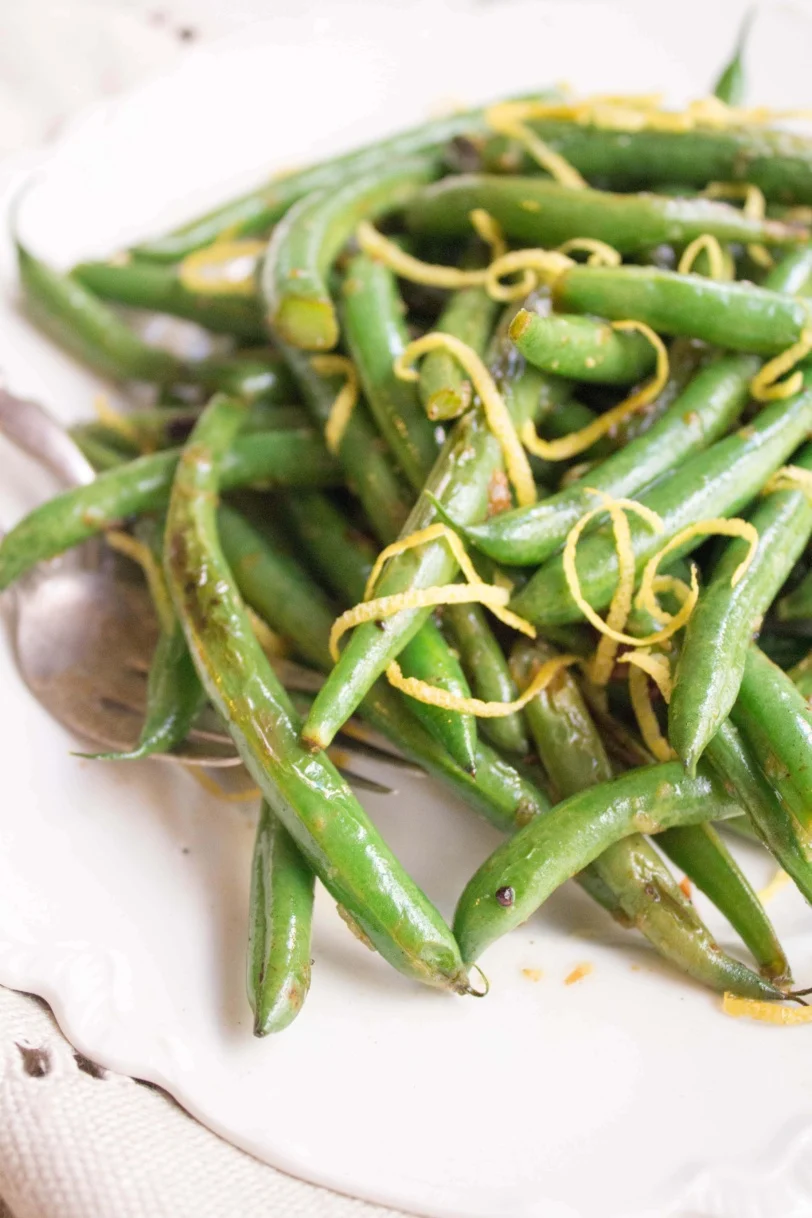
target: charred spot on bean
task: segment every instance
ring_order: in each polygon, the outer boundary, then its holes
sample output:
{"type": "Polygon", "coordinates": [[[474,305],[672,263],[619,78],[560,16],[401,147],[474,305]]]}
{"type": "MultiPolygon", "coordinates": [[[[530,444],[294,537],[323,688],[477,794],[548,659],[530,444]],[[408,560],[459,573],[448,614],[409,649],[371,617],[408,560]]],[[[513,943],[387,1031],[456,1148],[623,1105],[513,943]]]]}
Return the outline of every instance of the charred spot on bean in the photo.
{"type": "Polygon", "coordinates": [[[512,906],[515,901],[515,892],[513,888],[509,886],[499,887],[495,894],[495,898],[498,904],[506,908],[512,906]]]}

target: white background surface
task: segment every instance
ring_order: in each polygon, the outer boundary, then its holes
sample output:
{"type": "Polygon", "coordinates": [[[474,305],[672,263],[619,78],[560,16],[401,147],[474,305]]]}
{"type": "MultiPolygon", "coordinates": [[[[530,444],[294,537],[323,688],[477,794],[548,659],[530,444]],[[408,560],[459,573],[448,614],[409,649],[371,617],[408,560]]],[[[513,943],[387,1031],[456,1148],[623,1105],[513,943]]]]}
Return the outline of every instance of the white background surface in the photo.
{"type": "MultiPolygon", "coordinates": [[[[486,959],[494,990],[487,1003],[464,1004],[413,991],[347,938],[323,901],[319,912],[316,983],[304,1017],[280,1041],[260,1046],[250,1038],[241,994],[245,891],[252,824],[243,812],[210,804],[186,780],[157,769],[91,771],[66,756],[67,740],[14,686],[15,676],[2,655],[4,755],[15,759],[15,776],[0,817],[0,979],[47,995],[77,1046],[104,1063],[162,1082],[213,1125],[256,1152],[315,1179],[429,1213],[520,1218],[637,1218],[666,1212],[727,1218],[772,1216],[778,1196],[767,1172],[780,1146],[802,1148],[812,1069],[799,1037],[722,1020],[712,999],[659,968],[642,948],[615,933],[575,892],[556,896],[541,918],[486,959]],[[596,965],[594,976],[565,991],[562,978],[583,958],[596,965]],[[543,968],[538,984],[521,976],[524,968],[543,968]]],[[[606,4],[564,10],[491,61],[463,38],[440,44],[444,12],[429,4],[304,6],[294,21],[275,6],[197,5],[194,13],[143,6],[9,6],[0,13],[0,140],[7,151],[63,126],[69,109],[173,64],[182,74],[143,95],[137,107],[103,112],[79,127],[26,214],[26,229],[40,251],[63,261],[162,221],[229,178],[260,176],[269,159],[288,163],[331,148],[336,132],[380,133],[415,115],[414,63],[423,64],[422,98],[483,95],[563,76],[588,89],[703,86],[730,46],[731,17],[743,6],[650,3],[629,5],[652,36],[644,50],[606,4]],[[292,111],[274,89],[299,65],[319,64],[323,81],[292,111]],[[197,49],[191,59],[176,32],[181,25],[226,37],[234,49],[222,58],[197,49]],[[366,70],[335,73],[337,45],[366,70]],[[258,11],[268,23],[245,38],[239,23],[258,11]]],[[[461,811],[430,800],[424,783],[409,800],[370,804],[394,846],[444,910],[496,836],[461,811]]],[[[86,408],[93,382],[42,344],[7,307],[0,316],[0,362],[20,389],[34,392],[66,417],[86,408]]],[[[779,5],[764,26],[753,73],[755,97],[779,104],[801,101],[811,46],[797,35],[800,6],[779,5]]],[[[2,518],[43,495],[45,484],[3,449],[2,518]]],[[[799,973],[812,962],[801,910],[788,892],[775,905],[799,973]]],[[[808,1215],[809,1191],[783,1168],[782,1217],[808,1215]]],[[[211,1185],[187,1212],[207,1215],[215,1192],[211,1185]]],[[[312,1213],[330,1213],[322,1194],[314,1194],[312,1213]]]]}

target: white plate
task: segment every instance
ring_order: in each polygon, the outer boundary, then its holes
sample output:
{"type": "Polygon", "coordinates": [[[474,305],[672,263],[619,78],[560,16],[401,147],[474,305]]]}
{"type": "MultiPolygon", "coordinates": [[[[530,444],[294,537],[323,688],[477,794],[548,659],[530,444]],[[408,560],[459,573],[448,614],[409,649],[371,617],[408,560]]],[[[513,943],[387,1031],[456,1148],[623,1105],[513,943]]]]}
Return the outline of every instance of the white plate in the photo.
{"type": "MultiPolygon", "coordinates": [[[[45,995],[70,1039],[86,1054],[112,1068],[160,1083],[203,1122],[256,1155],[305,1178],[423,1214],[473,1218],[636,1218],[674,1214],[721,1218],[799,1218],[810,1213],[812,1059],[802,1033],[726,1020],[716,999],[662,967],[640,939],[619,931],[572,886],[554,897],[538,917],[484,957],[492,992],[485,1002],[446,998],[406,983],[349,936],[321,893],[316,916],[314,984],[304,1014],[284,1036],[261,1043],[252,1039],[242,980],[253,813],[213,802],[187,777],[158,766],[101,767],[69,757],[72,740],[45,716],[21,686],[4,642],[0,648],[4,796],[0,810],[0,983],[45,995]],[[576,986],[563,980],[582,961],[595,970],[576,986]]],[[[280,164],[300,162],[420,118],[438,97],[472,100],[564,77],[587,91],[667,88],[675,98],[703,88],[669,59],[664,45],[645,43],[617,11],[606,6],[530,4],[435,12],[430,6],[333,8],[331,20],[282,19],[222,48],[201,50],[171,76],[83,118],[46,157],[43,181],[24,203],[23,232],[36,249],[63,266],[90,250],[104,251],[179,218],[280,164]]],[[[415,779],[396,798],[367,800],[371,812],[409,869],[449,916],[462,885],[498,837],[427,781],[415,779]]],[[[13,388],[33,393],[66,418],[86,414],[98,383],[39,337],[15,311],[8,249],[0,317],[0,362],[13,388]]],[[[3,444],[0,517],[5,523],[48,492],[47,480],[3,444]]],[[[812,947],[807,910],[787,889],[771,906],[799,977],[809,981],[812,947]]],[[[781,102],[794,100],[777,54],[771,70],[781,102]]],[[[752,850],[744,860],[758,884],[772,868],[752,850]]],[[[722,945],[734,947],[729,929],[708,911],[722,945]]]]}

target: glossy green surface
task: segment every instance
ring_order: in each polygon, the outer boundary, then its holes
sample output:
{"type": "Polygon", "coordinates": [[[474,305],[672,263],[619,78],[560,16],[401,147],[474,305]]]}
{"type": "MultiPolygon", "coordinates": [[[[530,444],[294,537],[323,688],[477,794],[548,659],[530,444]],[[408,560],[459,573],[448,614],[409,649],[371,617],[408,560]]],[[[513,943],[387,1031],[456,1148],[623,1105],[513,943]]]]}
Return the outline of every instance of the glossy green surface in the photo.
{"type": "Polygon", "coordinates": [[[618,268],[574,267],[562,273],[555,281],[553,296],[556,310],[592,313],[614,320],[632,318],[645,323],[661,334],[694,337],[723,348],[768,356],[779,354],[799,340],[802,330],[809,325],[812,314],[807,304],[790,296],[745,282],[722,283],[693,274],[684,275],[652,267],[625,266],[618,268]]]}
{"type": "MultiPolygon", "coordinates": [[[[682,529],[702,519],[735,515],[758,494],[768,477],[786,461],[812,428],[812,389],[806,388],[795,397],[765,406],[748,425],[691,458],[637,499],[661,515],[665,530],[658,534],[631,515],[629,520],[638,578],[646,562],[682,529]]],[[[582,616],[568,589],[560,556],[549,560],[513,600],[513,609],[536,623],[576,621],[582,616]]],[[[617,555],[612,534],[605,526],[579,543],[576,562],[582,593],[597,611],[610,603],[617,581],[617,555]]],[[[703,538],[693,537],[672,554],[671,562],[695,549],[703,538]]]]}
{"type": "Polygon", "coordinates": [[[493,216],[508,237],[528,247],[553,248],[574,237],[602,240],[624,255],[662,244],[685,244],[707,232],[723,241],[768,242],[779,246],[797,241],[797,229],[778,221],[748,219],[734,206],[706,199],[659,196],[652,194],[615,194],[605,191],[567,187],[542,177],[469,174],[447,177],[423,189],[406,208],[406,223],[413,233],[461,237],[470,231],[470,210],[480,207],[493,216]]]}
{"type": "MultiPolygon", "coordinates": [[[[179,450],[169,450],[137,459],[103,473],[90,485],[66,491],[36,508],[7,533],[0,546],[0,589],[6,587],[37,562],[54,556],[127,518],[166,507],[179,457],[179,450]]],[[[243,486],[282,487],[335,485],[339,472],[320,440],[311,430],[262,433],[237,439],[222,463],[222,485],[226,490],[243,486]]]]}
{"type": "MultiPolygon", "coordinates": [[[[732,587],[733,575],[749,553],[749,543],[741,538],[730,539],[717,562],[686,627],[669,709],[668,732],[670,742],[691,773],[716,728],[727,718],[738,695],[751,641],[760,628],[762,619],[812,535],[812,503],[805,490],[775,491],[760,501],[747,517],[760,536],[756,553],[744,576],[732,587]]],[[[793,464],[812,472],[812,446],[808,445],[793,457],[793,464]]]]}
{"type": "Polygon", "coordinates": [[[651,429],[611,455],[570,486],[526,508],[516,509],[465,529],[464,536],[478,548],[500,562],[524,564],[541,563],[563,545],[570,530],[597,501],[586,488],[600,489],[616,497],[631,497],[688,458],[720,438],[737,419],[749,399],[748,385],[758,366],[754,357],[727,355],[700,371],[651,429]]]}
{"type": "Polygon", "coordinates": [[[190,291],[182,282],[176,268],[132,260],[122,264],[115,262],[85,262],[76,266],[70,275],[100,298],[133,307],[146,309],[187,319],[213,332],[232,334],[243,340],[261,343],[266,339],[267,333],[259,300],[237,294],[231,296],[220,291],[210,294],[190,291]]]}
{"type": "Polygon", "coordinates": [[[315,876],[290,835],[263,799],[261,806],[252,860],[247,967],[247,992],[254,1018],[254,1035],[261,1036],[281,1031],[290,1024],[300,1011],[310,987],[312,916],[315,876]]]}
{"type": "Polygon", "coordinates": [[[180,459],[170,502],[165,539],[165,568],[176,611],[184,627],[189,648],[209,697],[226,722],[242,759],[274,813],[283,823],[328,891],[384,958],[408,976],[434,986],[464,991],[468,983],[453,937],[434,907],[398,864],[337,770],[323,755],[313,756],[299,744],[299,719],[256,640],[219,544],[216,526],[216,497],[220,482],[220,466],[241,425],[245,408],[232,399],[215,398],[201,417],[180,459]]]}
{"type": "Polygon", "coordinates": [[[333,262],[362,219],[374,220],[385,213],[399,209],[417,189],[435,175],[436,163],[426,158],[398,163],[350,179],[336,190],[327,190],[306,195],[291,209],[274,229],[262,267],[261,288],[270,326],[284,341],[298,348],[317,351],[331,350],[339,339],[339,325],[326,280],[333,262]]]}

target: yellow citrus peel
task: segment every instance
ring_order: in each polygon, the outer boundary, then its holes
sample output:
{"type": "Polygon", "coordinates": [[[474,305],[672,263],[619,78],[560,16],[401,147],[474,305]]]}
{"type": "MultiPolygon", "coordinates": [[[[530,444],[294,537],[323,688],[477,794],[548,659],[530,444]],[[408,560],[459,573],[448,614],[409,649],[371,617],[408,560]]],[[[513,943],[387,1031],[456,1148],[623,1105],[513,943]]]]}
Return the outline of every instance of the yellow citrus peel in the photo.
{"type": "Polygon", "coordinates": [[[812,326],[804,328],[798,341],[764,365],[751,381],[750,388],[753,397],[758,401],[782,400],[799,392],[803,386],[803,374],[799,369],[783,380],[778,380],[812,352],[812,326]]]}
{"type": "Polygon", "coordinates": [[[580,252],[589,254],[586,260],[587,265],[599,267],[616,267],[622,264],[622,255],[612,246],[607,243],[595,238],[583,237],[574,237],[564,242],[557,247],[557,253],[566,255],[576,252],[580,252]]]}
{"type": "Polygon", "coordinates": [[[126,441],[145,453],[154,451],[154,446],[140,433],[138,429],[127,416],[112,407],[107,397],[103,394],[99,394],[94,397],[93,404],[95,412],[100,422],[110,430],[118,434],[126,441]]]}
{"type": "Polygon", "coordinates": [[[623,320],[610,323],[612,328],[621,331],[637,331],[645,335],[655,348],[657,359],[654,376],[646,384],[582,429],[555,440],[545,440],[538,436],[534,424],[528,419],[522,427],[520,433],[523,444],[533,455],[554,461],[568,459],[586,450],[626,418],[652,402],[661,392],[668,380],[669,370],[668,352],[661,338],[647,324],[633,320],[623,320]]]}
{"type": "Polygon", "coordinates": [[[560,154],[551,149],[516,113],[511,103],[502,103],[488,108],[485,116],[486,124],[495,132],[515,140],[522,145],[542,169],[563,186],[575,189],[584,189],[588,185],[581,174],[560,154]]]}
{"type": "Polygon", "coordinates": [[[245,606],[253,633],[266,656],[270,658],[285,657],[288,653],[288,648],[283,639],[249,606],[245,606]]]}
{"type": "Polygon", "coordinates": [[[770,477],[762,490],[762,494],[768,494],[778,491],[801,491],[812,501],[812,471],[793,465],[789,465],[780,468],[770,477]]]}
{"type": "Polygon", "coordinates": [[[149,546],[125,532],[117,530],[108,530],[105,534],[105,539],[112,548],[139,564],[144,574],[161,628],[165,633],[173,628],[175,617],[170,596],[162,570],[149,546]]]}
{"type": "MultiPolygon", "coordinates": [[[[656,554],[648,562],[644,570],[637,598],[637,604],[652,614],[660,616],[663,612],[656,599],[654,583],[660,565],[667,556],[695,537],[718,535],[741,538],[749,543],[748,553],[735,570],[731,579],[731,587],[735,587],[747,571],[755,555],[759,541],[758,531],[751,523],[739,518],[709,518],[690,525],[680,531],[656,554]]],[[[695,603],[692,595],[671,620],[667,628],[669,635],[674,633],[674,623],[681,619],[679,629],[687,619],[695,603]]],[[[692,593],[695,586],[696,572],[692,571],[692,593]]],[[[656,641],[650,638],[647,642],[656,641]]]]}
{"type": "Polygon", "coordinates": [[[391,544],[379,554],[368,579],[363,602],[346,611],[333,623],[329,643],[331,656],[335,662],[338,658],[338,642],[346,631],[364,622],[383,619],[406,609],[424,608],[445,604],[478,603],[485,605],[505,624],[531,637],[535,637],[535,629],[530,623],[505,608],[510,599],[510,589],[486,584],[477,573],[459,537],[444,524],[436,523],[391,544]],[[417,546],[441,540],[447,543],[459,565],[466,582],[409,591],[373,599],[369,599],[383,567],[388,559],[417,546]]]}
{"type": "Polygon", "coordinates": [[[482,241],[490,247],[492,260],[502,257],[507,251],[507,245],[501,227],[493,216],[483,208],[477,208],[470,211],[469,218],[473,228],[482,241]]]}
{"type": "Polygon", "coordinates": [[[666,702],[671,699],[672,681],[669,659],[664,655],[655,653],[646,648],[620,656],[618,663],[629,663],[629,687],[632,706],[645,745],[658,761],[671,761],[675,754],[662,733],[651,700],[648,677],[652,677],[666,702]]]}
{"type": "Polygon", "coordinates": [[[452,290],[486,284],[488,275],[488,269],[468,270],[446,265],[426,263],[407,253],[377,230],[367,221],[361,221],[356,230],[356,239],[363,252],[388,267],[401,278],[411,282],[452,290]]]}
{"type": "MultiPolygon", "coordinates": [[[[706,197],[713,199],[743,199],[743,214],[753,220],[763,220],[766,214],[766,201],[763,193],[755,184],[744,182],[714,182],[709,184],[703,192],[706,197]]],[[[773,264],[773,259],[769,252],[763,245],[754,243],[747,246],[747,250],[752,260],[762,267],[769,269],[773,264]]]]}
{"type": "Polygon", "coordinates": [[[810,112],[802,110],[772,110],[766,107],[744,108],[730,106],[715,97],[709,97],[693,101],[683,111],[669,111],[662,107],[662,94],[638,95],[597,95],[579,100],[550,102],[534,101],[505,102],[491,108],[488,114],[489,124],[493,129],[492,115],[502,131],[509,124],[543,121],[564,121],[611,130],[632,132],[646,130],[681,132],[701,129],[718,130],[765,125],[788,118],[810,118],[810,112]]]}
{"type": "Polygon", "coordinates": [[[433,686],[421,679],[404,677],[397,662],[392,662],[386,671],[387,678],[394,687],[419,701],[444,709],[483,718],[494,718],[506,716],[520,711],[541,692],[560,671],[578,661],[578,657],[571,655],[561,655],[544,662],[538,669],[530,683],[519,697],[509,702],[488,702],[475,698],[466,698],[433,686]]]}
{"type": "Polygon", "coordinates": [[[218,240],[206,247],[187,255],[179,264],[177,274],[181,284],[187,291],[209,295],[223,295],[253,297],[256,293],[256,278],[257,266],[267,247],[267,242],[249,239],[218,240]]]}
{"type": "MultiPolygon", "coordinates": [[[[620,509],[638,514],[657,532],[664,530],[662,520],[654,511],[633,500],[613,499],[601,491],[587,488],[591,494],[601,496],[602,505],[584,514],[568,534],[562,557],[565,578],[571,595],[585,617],[602,633],[615,641],[635,648],[652,646],[663,642],[684,626],[690,616],[699,594],[696,572],[692,569],[692,583],[684,604],[674,616],[666,615],[657,603],[654,592],[666,577],[657,576],[655,563],[658,556],[649,563],[644,574],[648,599],[645,605],[654,616],[668,618],[668,624],[662,629],[648,636],[638,637],[623,633],[620,628],[602,619],[583,596],[576,566],[577,543],[584,529],[591,520],[609,509],[610,501],[616,511],[612,518],[617,544],[617,524],[620,509]]],[[[619,565],[621,573],[614,599],[618,602],[617,620],[627,596],[631,543],[627,533],[621,525],[621,542],[619,548],[619,565]]],[[[601,667],[606,667],[602,657],[601,667]]]]}
{"type": "Polygon", "coordinates": [[[681,255],[677,268],[678,272],[682,274],[687,274],[691,272],[698,257],[703,252],[708,256],[709,278],[716,281],[730,281],[734,276],[734,269],[729,255],[725,251],[717,238],[712,234],[705,233],[699,236],[689,243],[681,255]]]}
{"type": "Polygon", "coordinates": [[[500,445],[507,475],[515,491],[517,502],[522,507],[536,502],[536,490],[529,462],[505,403],[490,373],[481,359],[472,348],[454,336],[437,331],[430,333],[408,344],[394,362],[396,376],[404,380],[417,381],[418,374],[413,365],[416,360],[431,351],[444,350],[456,358],[470,379],[475,392],[479,396],[488,426],[500,445]]]}
{"type": "Polygon", "coordinates": [[[726,1015],[736,1018],[748,1018],[758,1021],[783,1026],[804,1024],[812,1022],[812,1006],[790,1007],[774,1002],[743,998],[728,992],[723,997],[722,1009],[726,1015]]]}
{"type": "Polygon", "coordinates": [[[332,354],[322,354],[311,357],[311,365],[317,374],[324,377],[336,375],[345,376],[345,382],[332,404],[325,427],[324,436],[327,450],[334,455],[337,453],[353,411],[358,401],[359,391],[358,375],[353,362],[345,356],[332,354]]]}
{"type": "Polygon", "coordinates": [[[227,791],[200,766],[185,766],[187,771],[207,793],[227,803],[240,804],[238,803],[252,802],[262,796],[259,788],[253,787],[237,791],[227,791]]]}
{"type": "Polygon", "coordinates": [[[524,297],[540,283],[551,284],[564,272],[575,265],[575,261],[559,251],[529,248],[512,251],[494,260],[484,272],[486,290],[493,299],[508,302],[524,297]],[[505,285],[500,281],[506,276],[523,271],[522,277],[518,281],[505,285]]]}

